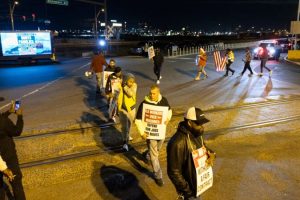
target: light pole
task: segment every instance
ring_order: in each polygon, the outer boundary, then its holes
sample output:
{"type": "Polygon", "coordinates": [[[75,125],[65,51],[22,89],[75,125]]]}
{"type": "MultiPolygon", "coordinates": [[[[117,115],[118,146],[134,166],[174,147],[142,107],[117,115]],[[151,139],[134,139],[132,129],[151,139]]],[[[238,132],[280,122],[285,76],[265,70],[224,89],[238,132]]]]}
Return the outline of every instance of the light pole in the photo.
{"type": "Polygon", "coordinates": [[[15,6],[19,4],[19,2],[18,1],[14,1],[13,4],[14,5],[9,4],[9,8],[11,21],[12,31],[14,31],[14,20],[13,15],[15,7],[15,6]]]}
{"type": "MultiPolygon", "coordinates": [[[[297,17],[297,21],[299,21],[300,9],[300,0],[299,0],[298,4],[297,17]]],[[[295,34],[295,39],[294,50],[297,50],[297,34],[295,34]]]]}

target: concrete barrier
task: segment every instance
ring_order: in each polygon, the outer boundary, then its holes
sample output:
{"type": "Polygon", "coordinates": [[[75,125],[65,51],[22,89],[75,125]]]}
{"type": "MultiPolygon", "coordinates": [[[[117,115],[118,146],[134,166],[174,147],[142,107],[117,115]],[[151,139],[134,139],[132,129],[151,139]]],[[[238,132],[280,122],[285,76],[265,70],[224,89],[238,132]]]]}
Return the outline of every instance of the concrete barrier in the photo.
{"type": "Polygon", "coordinates": [[[295,61],[300,61],[300,50],[289,50],[288,53],[288,57],[287,55],[288,60],[295,61]]]}

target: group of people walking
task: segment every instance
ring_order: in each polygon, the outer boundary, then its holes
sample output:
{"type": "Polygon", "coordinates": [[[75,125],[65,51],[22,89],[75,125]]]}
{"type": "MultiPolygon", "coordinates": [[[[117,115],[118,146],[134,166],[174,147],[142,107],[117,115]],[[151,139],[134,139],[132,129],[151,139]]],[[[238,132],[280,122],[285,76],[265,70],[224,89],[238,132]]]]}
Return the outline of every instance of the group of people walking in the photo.
{"type": "MultiPolygon", "coordinates": [[[[109,65],[105,62],[101,62],[104,74],[106,70],[114,70],[108,77],[105,86],[104,94],[107,98],[109,107],[108,112],[117,114],[109,114],[109,118],[113,118],[114,116],[118,116],[121,126],[123,141],[123,147],[124,151],[129,151],[129,147],[128,142],[132,139],[131,135],[132,125],[135,124],[138,132],[143,139],[146,140],[147,147],[147,151],[143,154],[146,161],[151,165],[155,182],[160,187],[164,186],[163,174],[159,160],[159,154],[164,142],[166,134],[166,128],[172,117],[172,110],[167,98],[162,95],[159,87],[160,81],[162,77],[160,73],[163,61],[163,56],[159,50],[156,50],[153,60],[155,74],[157,79],[155,84],[150,87],[149,94],[145,96],[142,102],[136,108],[136,98],[138,85],[133,74],[129,73],[123,75],[121,67],[115,67],[115,61],[111,60],[109,65]]],[[[205,149],[205,153],[207,160],[207,165],[211,166],[215,157],[215,153],[206,147],[202,136],[204,131],[203,124],[207,123],[209,120],[205,118],[203,111],[198,108],[193,107],[188,109],[184,117],[184,121],[179,124],[177,132],[168,143],[168,152],[167,150],[168,161],[167,172],[178,193],[180,199],[186,199],[199,198],[197,194],[197,185],[196,181],[197,177],[193,159],[186,159],[191,156],[193,152],[200,148],[205,149]],[[191,146],[187,145],[189,142],[191,146]]],[[[203,74],[207,78],[203,63],[207,59],[205,51],[201,50],[201,67],[199,70],[199,77],[203,74]]],[[[96,74],[97,84],[104,80],[99,80],[99,76],[96,74]]],[[[96,73],[95,69],[92,61],[91,69],[96,73]]],[[[100,53],[93,58],[100,56],[104,58],[103,54],[100,53]]],[[[102,73],[102,79],[105,78],[102,73]]]]}
{"type": "MultiPolygon", "coordinates": [[[[204,74],[204,78],[202,79],[206,79],[208,76],[205,70],[207,60],[207,56],[205,50],[202,48],[200,48],[199,53],[196,57],[197,74],[196,75],[195,80],[201,80],[201,76],[202,72],[204,74]]],[[[267,49],[266,46],[263,46],[259,48],[259,52],[258,53],[260,61],[261,59],[260,68],[260,73],[258,73],[259,76],[263,76],[263,70],[264,68],[269,71],[269,76],[272,76],[272,70],[266,66],[266,64],[269,58],[269,54],[267,49]]],[[[227,77],[229,74],[230,71],[232,76],[236,72],[230,66],[234,63],[235,59],[234,53],[232,49],[226,49],[225,57],[226,61],[226,71],[224,77],[227,77]]],[[[252,59],[252,55],[249,47],[248,46],[245,50],[245,54],[243,60],[245,64],[243,69],[241,73],[240,72],[240,76],[243,76],[247,69],[250,73],[249,76],[251,76],[254,74],[252,69],[250,65],[252,59]]]]}

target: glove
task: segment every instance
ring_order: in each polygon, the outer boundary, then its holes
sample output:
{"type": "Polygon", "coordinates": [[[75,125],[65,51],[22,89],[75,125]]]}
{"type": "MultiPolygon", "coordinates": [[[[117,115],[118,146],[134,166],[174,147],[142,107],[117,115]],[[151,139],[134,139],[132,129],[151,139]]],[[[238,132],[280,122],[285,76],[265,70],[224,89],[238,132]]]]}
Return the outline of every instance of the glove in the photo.
{"type": "Polygon", "coordinates": [[[209,166],[213,166],[214,164],[215,159],[216,157],[216,153],[208,151],[207,153],[208,155],[208,159],[206,160],[206,164],[209,166]]]}

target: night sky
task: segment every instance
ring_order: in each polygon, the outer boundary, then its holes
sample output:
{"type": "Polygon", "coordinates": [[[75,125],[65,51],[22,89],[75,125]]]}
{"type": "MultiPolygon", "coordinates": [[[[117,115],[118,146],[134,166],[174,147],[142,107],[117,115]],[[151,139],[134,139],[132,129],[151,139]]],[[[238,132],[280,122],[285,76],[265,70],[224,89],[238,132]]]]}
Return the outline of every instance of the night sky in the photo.
{"type": "MultiPolygon", "coordinates": [[[[290,21],[296,19],[298,0],[181,0],[153,0],[149,1],[141,0],[107,0],[108,6],[108,13],[109,19],[115,19],[121,22],[127,21],[128,27],[136,26],[140,22],[146,22],[152,27],[164,29],[173,29],[177,30],[187,26],[192,30],[214,31],[212,30],[225,31],[229,30],[239,25],[245,28],[254,26],[256,29],[261,28],[284,28],[289,29],[290,21]]],[[[36,13],[36,23],[49,19],[51,22],[49,28],[91,28],[94,15],[94,6],[89,4],[81,3],[74,0],[69,0],[69,6],[61,6],[46,4],[46,0],[19,0],[20,5],[16,6],[14,14],[17,28],[32,23],[31,13],[36,13]],[[27,17],[26,22],[22,21],[23,14],[27,17]]],[[[8,7],[9,0],[1,0],[0,9],[0,29],[4,29],[9,28],[8,7]]],[[[104,22],[104,15],[100,15],[99,20],[104,22]]],[[[101,0],[96,1],[102,2],[101,0]]]]}

